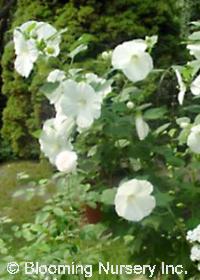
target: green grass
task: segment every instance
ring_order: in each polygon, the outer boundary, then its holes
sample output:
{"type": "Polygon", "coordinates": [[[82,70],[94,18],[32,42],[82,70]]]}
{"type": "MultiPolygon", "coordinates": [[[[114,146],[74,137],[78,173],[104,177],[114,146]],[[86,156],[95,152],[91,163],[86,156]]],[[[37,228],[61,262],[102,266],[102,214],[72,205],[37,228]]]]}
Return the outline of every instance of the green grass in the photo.
{"type": "Polygon", "coordinates": [[[13,193],[22,188],[28,188],[28,184],[24,183],[22,184],[18,182],[17,178],[17,174],[23,172],[29,175],[32,180],[38,180],[44,178],[49,178],[52,173],[52,169],[50,165],[46,162],[36,163],[38,162],[24,161],[17,162],[13,162],[0,165],[0,210],[1,216],[8,216],[12,219],[14,223],[20,223],[29,222],[33,220],[34,214],[38,209],[40,209],[43,204],[43,199],[36,197],[31,200],[31,202],[18,198],[12,198],[13,193]]]}

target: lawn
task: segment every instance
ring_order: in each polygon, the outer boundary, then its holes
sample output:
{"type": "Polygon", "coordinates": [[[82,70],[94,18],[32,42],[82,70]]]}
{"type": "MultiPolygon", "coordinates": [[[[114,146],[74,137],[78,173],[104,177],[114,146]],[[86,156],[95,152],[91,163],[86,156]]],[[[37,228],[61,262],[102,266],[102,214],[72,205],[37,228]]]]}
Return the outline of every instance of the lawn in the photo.
{"type": "Polygon", "coordinates": [[[29,222],[33,220],[34,214],[38,209],[40,209],[43,203],[43,199],[37,196],[32,199],[31,203],[23,199],[23,197],[14,198],[13,195],[15,192],[21,189],[28,189],[31,185],[25,181],[19,181],[18,178],[20,174],[25,175],[29,175],[31,179],[37,182],[38,181],[44,178],[48,178],[52,173],[52,169],[47,162],[42,162],[40,163],[28,161],[20,161],[18,162],[13,162],[0,165],[0,198],[1,196],[0,205],[1,215],[9,216],[14,222],[19,223],[29,222]]]}

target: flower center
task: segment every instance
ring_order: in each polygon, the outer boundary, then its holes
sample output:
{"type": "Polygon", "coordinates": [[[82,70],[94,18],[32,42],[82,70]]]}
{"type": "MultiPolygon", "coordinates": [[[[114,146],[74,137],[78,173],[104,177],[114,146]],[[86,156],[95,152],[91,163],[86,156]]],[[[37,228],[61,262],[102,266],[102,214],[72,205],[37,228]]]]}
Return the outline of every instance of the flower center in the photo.
{"type": "Polygon", "coordinates": [[[84,107],[86,104],[87,103],[85,99],[82,98],[78,100],[78,105],[82,107],[84,107]]]}
{"type": "Polygon", "coordinates": [[[131,57],[131,60],[133,63],[137,61],[139,57],[137,54],[133,54],[131,57]]]}
{"type": "Polygon", "coordinates": [[[129,195],[127,199],[129,203],[133,202],[135,200],[135,196],[136,195],[133,194],[129,195]]]}
{"type": "Polygon", "coordinates": [[[54,48],[50,47],[47,47],[46,50],[48,54],[54,54],[55,51],[54,48]]]}

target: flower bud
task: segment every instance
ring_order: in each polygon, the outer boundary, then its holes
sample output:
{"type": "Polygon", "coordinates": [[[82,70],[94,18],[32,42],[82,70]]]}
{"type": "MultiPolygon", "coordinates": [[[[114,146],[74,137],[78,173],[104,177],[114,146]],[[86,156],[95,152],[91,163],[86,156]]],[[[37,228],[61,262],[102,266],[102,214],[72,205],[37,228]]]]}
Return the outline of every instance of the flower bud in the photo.
{"type": "Polygon", "coordinates": [[[135,105],[132,101],[128,101],[126,104],[127,108],[129,109],[133,109],[135,105]]]}
{"type": "Polygon", "coordinates": [[[77,161],[77,156],[75,152],[66,150],[57,155],[55,163],[58,170],[62,172],[68,173],[74,171],[76,169],[77,161]]]}
{"type": "Polygon", "coordinates": [[[112,51],[104,51],[101,55],[104,60],[109,60],[110,59],[112,55],[112,51]]]}

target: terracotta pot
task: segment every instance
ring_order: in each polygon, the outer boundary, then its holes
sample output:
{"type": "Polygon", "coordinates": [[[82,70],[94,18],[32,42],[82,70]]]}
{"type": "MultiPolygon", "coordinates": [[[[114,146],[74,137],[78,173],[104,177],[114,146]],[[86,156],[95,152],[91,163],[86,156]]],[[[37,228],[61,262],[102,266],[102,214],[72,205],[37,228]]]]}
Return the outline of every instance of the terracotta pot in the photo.
{"type": "Polygon", "coordinates": [[[91,224],[95,224],[101,221],[102,219],[102,212],[100,208],[100,207],[99,203],[96,208],[93,208],[87,205],[84,206],[84,215],[86,222],[87,223],[91,224]]]}

